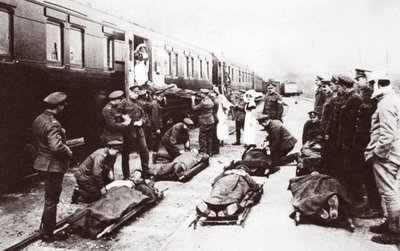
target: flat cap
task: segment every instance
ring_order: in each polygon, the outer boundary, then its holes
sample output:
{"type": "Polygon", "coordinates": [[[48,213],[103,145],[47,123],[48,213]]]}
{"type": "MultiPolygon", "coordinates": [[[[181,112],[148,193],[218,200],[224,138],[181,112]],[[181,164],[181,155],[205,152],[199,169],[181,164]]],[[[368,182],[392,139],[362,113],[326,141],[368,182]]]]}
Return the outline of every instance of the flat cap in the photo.
{"type": "Polygon", "coordinates": [[[208,89],[200,89],[201,94],[202,93],[207,94],[211,91],[208,89]]]}
{"type": "Polygon", "coordinates": [[[245,89],[241,89],[240,91],[239,89],[239,92],[244,93],[247,91],[245,89]]]}
{"type": "Polygon", "coordinates": [[[187,118],[184,118],[183,122],[187,125],[194,125],[194,123],[191,119],[187,118]]]}
{"type": "Polygon", "coordinates": [[[56,105],[62,103],[66,101],[67,95],[65,93],[61,92],[53,92],[43,99],[44,102],[49,104],[56,105]]]}
{"type": "Polygon", "coordinates": [[[342,85],[348,88],[352,87],[354,84],[354,80],[351,78],[347,76],[343,75],[339,75],[338,78],[338,84],[341,85],[342,85]]]}
{"type": "Polygon", "coordinates": [[[331,85],[331,80],[321,80],[321,84],[324,85],[331,85]]]}
{"type": "Polygon", "coordinates": [[[276,87],[276,83],[274,82],[267,82],[266,86],[272,85],[272,86],[276,87]]]}
{"type": "Polygon", "coordinates": [[[366,72],[371,72],[370,70],[360,69],[356,68],[355,71],[356,71],[355,78],[357,80],[361,77],[367,78],[366,77],[366,72]]]}
{"type": "Polygon", "coordinates": [[[144,95],[147,93],[147,90],[140,90],[138,93],[139,96],[144,95]]]}
{"type": "Polygon", "coordinates": [[[269,116],[266,114],[262,114],[258,116],[257,119],[260,123],[261,122],[269,119],[269,116]]]}
{"type": "Polygon", "coordinates": [[[117,99],[122,97],[124,93],[122,92],[124,91],[118,90],[116,91],[115,91],[109,94],[108,98],[111,99],[117,99]]]}
{"type": "Polygon", "coordinates": [[[123,143],[123,142],[118,140],[114,140],[112,141],[111,141],[106,144],[106,146],[111,147],[121,146],[123,143]]]}
{"type": "Polygon", "coordinates": [[[141,87],[137,85],[132,85],[134,86],[130,86],[129,89],[130,90],[132,91],[137,89],[138,90],[142,90],[142,88],[141,87]]]}
{"type": "Polygon", "coordinates": [[[330,79],[331,83],[337,84],[338,82],[338,75],[334,74],[331,76],[331,81],[330,79]]]}
{"type": "Polygon", "coordinates": [[[318,115],[319,113],[316,111],[312,111],[308,112],[309,115],[314,114],[314,115],[318,115]]]}

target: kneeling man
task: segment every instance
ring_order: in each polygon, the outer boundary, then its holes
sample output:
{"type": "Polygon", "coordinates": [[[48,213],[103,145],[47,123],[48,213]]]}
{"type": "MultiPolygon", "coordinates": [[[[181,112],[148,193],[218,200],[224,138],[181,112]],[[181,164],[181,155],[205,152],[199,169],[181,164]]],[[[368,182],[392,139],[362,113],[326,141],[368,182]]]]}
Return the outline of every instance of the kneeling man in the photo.
{"type": "Polygon", "coordinates": [[[114,178],[113,171],[113,167],[116,160],[116,156],[123,142],[115,140],[107,143],[106,147],[98,149],[85,159],[80,165],[77,172],[75,174],[76,180],[78,185],[75,189],[72,198],[71,203],[76,203],[80,197],[86,202],[90,203],[97,200],[101,198],[101,189],[106,185],[111,182],[114,178]]]}

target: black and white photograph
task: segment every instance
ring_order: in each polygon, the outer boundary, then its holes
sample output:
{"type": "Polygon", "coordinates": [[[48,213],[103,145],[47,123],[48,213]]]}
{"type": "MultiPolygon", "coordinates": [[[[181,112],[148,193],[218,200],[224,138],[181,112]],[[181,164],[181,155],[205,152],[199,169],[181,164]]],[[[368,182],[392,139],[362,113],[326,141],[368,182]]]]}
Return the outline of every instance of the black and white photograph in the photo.
{"type": "Polygon", "coordinates": [[[400,251],[400,1],[394,0],[36,0],[0,0],[0,250],[105,250],[174,251],[178,250],[367,251],[400,251]]]}

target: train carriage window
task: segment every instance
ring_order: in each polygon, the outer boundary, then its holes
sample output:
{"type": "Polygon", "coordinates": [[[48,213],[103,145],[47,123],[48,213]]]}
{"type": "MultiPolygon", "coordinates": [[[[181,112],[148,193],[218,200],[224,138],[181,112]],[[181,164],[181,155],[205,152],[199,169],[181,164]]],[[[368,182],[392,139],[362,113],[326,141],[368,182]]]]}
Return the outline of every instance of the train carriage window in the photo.
{"type": "Polygon", "coordinates": [[[207,76],[206,75],[208,81],[210,79],[209,68],[209,63],[207,60],[206,65],[207,68],[206,69],[207,74],[206,72],[207,76]]]}
{"type": "Polygon", "coordinates": [[[62,50],[62,25],[57,23],[47,23],[46,26],[46,40],[47,54],[46,58],[50,63],[58,65],[62,65],[62,50]]]}
{"type": "Polygon", "coordinates": [[[120,62],[124,62],[124,42],[116,40],[114,44],[115,48],[115,61],[120,62]]]}
{"type": "Polygon", "coordinates": [[[173,53],[171,54],[170,52],[171,61],[172,59],[171,66],[171,76],[175,76],[174,77],[178,76],[178,55],[177,53],[173,53]]]}
{"type": "Polygon", "coordinates": [[[70,30],[70,61],[71,67],[76,68],[83,68],[84,66],[83,62],[84,54],[84,30],[74,28],[70,30]]]}
{"type": "Polygon", "coordinates": [[[104,56],[104,69],[108,71],[110,71],[114,70],[114,39],[111,37],[105,37],[104,42],[103,54],[104,56]]]}
{"type": "Polygon", "coordinates": [[[200,58],[199,63],[200,75],[200,79],[203,79],[203,62],[200,58]]]}
{"type": "Polygon", "coordinates": [[[185,72],[185,77],[189,78],[190,76],[190,63],[189,56],[186,56],[185,72]]]}
{"type": "Polygon", "coordinates": [[[166,52],[165,64],[166,74],[167,76],[171,76],[172,75],[171,70],[171,52],[167,51],[166,52]]]}
{"type": "Polygon", "coordinates": [[[194,79],[195,74],[194,67],[194,59],[195,58],[191,57],[191,75],[194,79]]]}
{"type": "Polygon", "coordinates": [[[7,11],[2,9],[0,9],[0,23],[3,25],[0,25],[0,58],[1,60],[10,59],[11,56],[12,38],[11,30],[12,26],[12,18],[11,14],[7,11]]]}

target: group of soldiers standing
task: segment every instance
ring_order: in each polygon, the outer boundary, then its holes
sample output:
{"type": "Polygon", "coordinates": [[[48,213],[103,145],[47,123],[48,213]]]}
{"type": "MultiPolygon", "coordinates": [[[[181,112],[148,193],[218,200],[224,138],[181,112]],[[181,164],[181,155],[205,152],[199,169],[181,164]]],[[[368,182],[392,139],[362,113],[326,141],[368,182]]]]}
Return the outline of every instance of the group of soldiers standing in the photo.
{"type": "Polygon", "coordinates": [[[327,80],[318,76],[316,80],[317,90],[315,94],[315,100],[314,111],[309,112],[310,118],[304,129],[303,142],[312,138],[321,142],[322,146],[321,154],[323,171],[339,180],[347,189],[352,196],[356,216],[363,218],[375,218],[384,216],[386,221],[381,225],[371,227],[370,230],[381,235],[374,236],[372,240],[379,243],[391,244],[400,242],[400,197],[397,177],[400,169],[400,99],[394,90],[386,74],[359,69],[356,69],[356,74],[354,79],[344,75],[333,75],[331,79],[327,80]],[[367,197],[366,204],[363,198],[367,197]]]}

